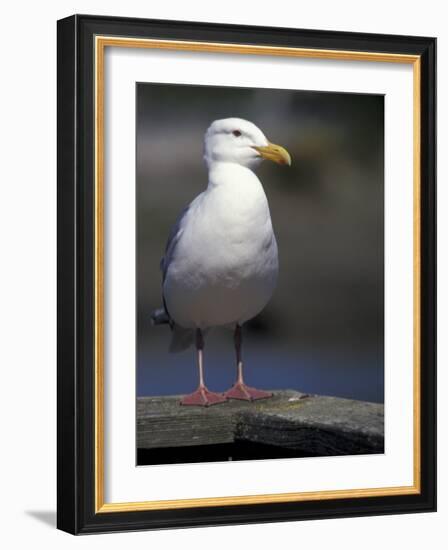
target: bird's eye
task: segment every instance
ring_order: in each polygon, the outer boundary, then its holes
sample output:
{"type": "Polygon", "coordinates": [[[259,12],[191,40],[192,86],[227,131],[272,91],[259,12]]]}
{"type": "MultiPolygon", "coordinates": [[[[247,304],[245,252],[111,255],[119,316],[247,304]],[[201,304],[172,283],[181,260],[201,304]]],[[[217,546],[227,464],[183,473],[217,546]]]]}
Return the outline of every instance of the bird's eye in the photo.
{"type": "Polygon", "coordinates": [[[236,137],[240,137],[242,135],[241,132],[242,131],[236,130],[235,130],[231,133],[236,137]]]}

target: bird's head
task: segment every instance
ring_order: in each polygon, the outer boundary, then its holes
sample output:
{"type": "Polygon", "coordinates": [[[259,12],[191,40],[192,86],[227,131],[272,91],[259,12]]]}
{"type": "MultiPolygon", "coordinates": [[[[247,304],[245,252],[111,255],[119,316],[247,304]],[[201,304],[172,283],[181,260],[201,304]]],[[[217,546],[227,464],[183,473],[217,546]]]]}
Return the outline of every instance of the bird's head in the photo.
{"type": "Polygon", "coordinates": [[[246,120],[237,118],[226,118],[228,119],[215,120],[208,129],[205,135],[205,152],[204,157],[209,167],[215,162],[226,162],[235,163],[250,168],[254,167],[264,159],[270,160],[283,165],[291,165],[291,158],[288,152],[283,147],[269,142],[261,130],[254,124],[246,120]]]}

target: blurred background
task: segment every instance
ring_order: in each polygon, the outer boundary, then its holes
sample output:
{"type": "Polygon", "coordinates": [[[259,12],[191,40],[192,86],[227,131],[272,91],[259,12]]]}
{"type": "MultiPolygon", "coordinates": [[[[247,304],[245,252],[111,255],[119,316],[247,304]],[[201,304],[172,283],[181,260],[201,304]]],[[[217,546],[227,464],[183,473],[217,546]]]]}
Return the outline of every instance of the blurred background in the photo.
{"type": "MultiPolygon", "coordinates": [[[[380,402],[384,401],[383,320],[383,241],[384,205],[383,201],[384,109],[383,96],[320,92],[138,83],[137,92],[137,395],[168,395],[188,393],[197,387],[197,372],[194,348],[179,354],[168,354],[169,326],[151,326],[150,313],[162,305],[160,262],[170,229],[180,211],[207,186],[207,172],[203,159],[203,135],[212,121],[219,118],[240,117],[254,122],[271,141],[283,145],[292,155],[292,166],[288,169],[265,161],[257,171],[268,198],[279,250],[280,268],[278,286],[270,303],[262,313],[244,326],[243,350],[246,383],[264,389],[287,389],[380,402]]],[[[236,368],[231,330],[216,329],[207,336],[205,351],[205,378],[210,389],[223,392],[234,383],[236,368]]]]}

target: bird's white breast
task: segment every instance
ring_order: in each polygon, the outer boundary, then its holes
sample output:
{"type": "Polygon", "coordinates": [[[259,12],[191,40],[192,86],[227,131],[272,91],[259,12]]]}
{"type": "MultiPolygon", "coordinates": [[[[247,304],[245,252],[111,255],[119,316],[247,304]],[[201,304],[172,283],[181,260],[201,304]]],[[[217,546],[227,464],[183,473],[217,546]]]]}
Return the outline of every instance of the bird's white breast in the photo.
{"type": "Polygon", "coordinates": [[[187,328],[203,328],[244,322],[259,313],[268,302],[275,287],[278,270],[277,246],[272,227],[268,203],[260,181],[251,170],[235,164],[224,164],[212,168],[209,175],[209,187],[191,205],[185,218],[181,234],[166,274],[164,285],[164,296],[169,313],[176,323],[187,328]]]}

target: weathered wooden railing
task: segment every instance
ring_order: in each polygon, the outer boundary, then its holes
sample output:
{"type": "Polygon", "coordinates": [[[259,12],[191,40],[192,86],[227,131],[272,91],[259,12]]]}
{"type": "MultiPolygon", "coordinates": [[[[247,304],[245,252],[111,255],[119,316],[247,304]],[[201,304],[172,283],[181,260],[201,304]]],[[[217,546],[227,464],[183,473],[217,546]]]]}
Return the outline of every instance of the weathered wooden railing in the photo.
{"type": "Polygon", "coordinates": [[[251,402],[231,400],[225,403],[206,408],[179,405],[180,396],[156,397],[139,397],[137,403],[137,448],[143,450],[177,449],[196,446],[207,446],[249,444],[270,446],[274,449],[293,451],[299,456],[321,456],[378,453],[384,452],[384,408],[381,404],[331,397],[305,394],[291,390],[275,391],[273,398],[251,402]]]}

